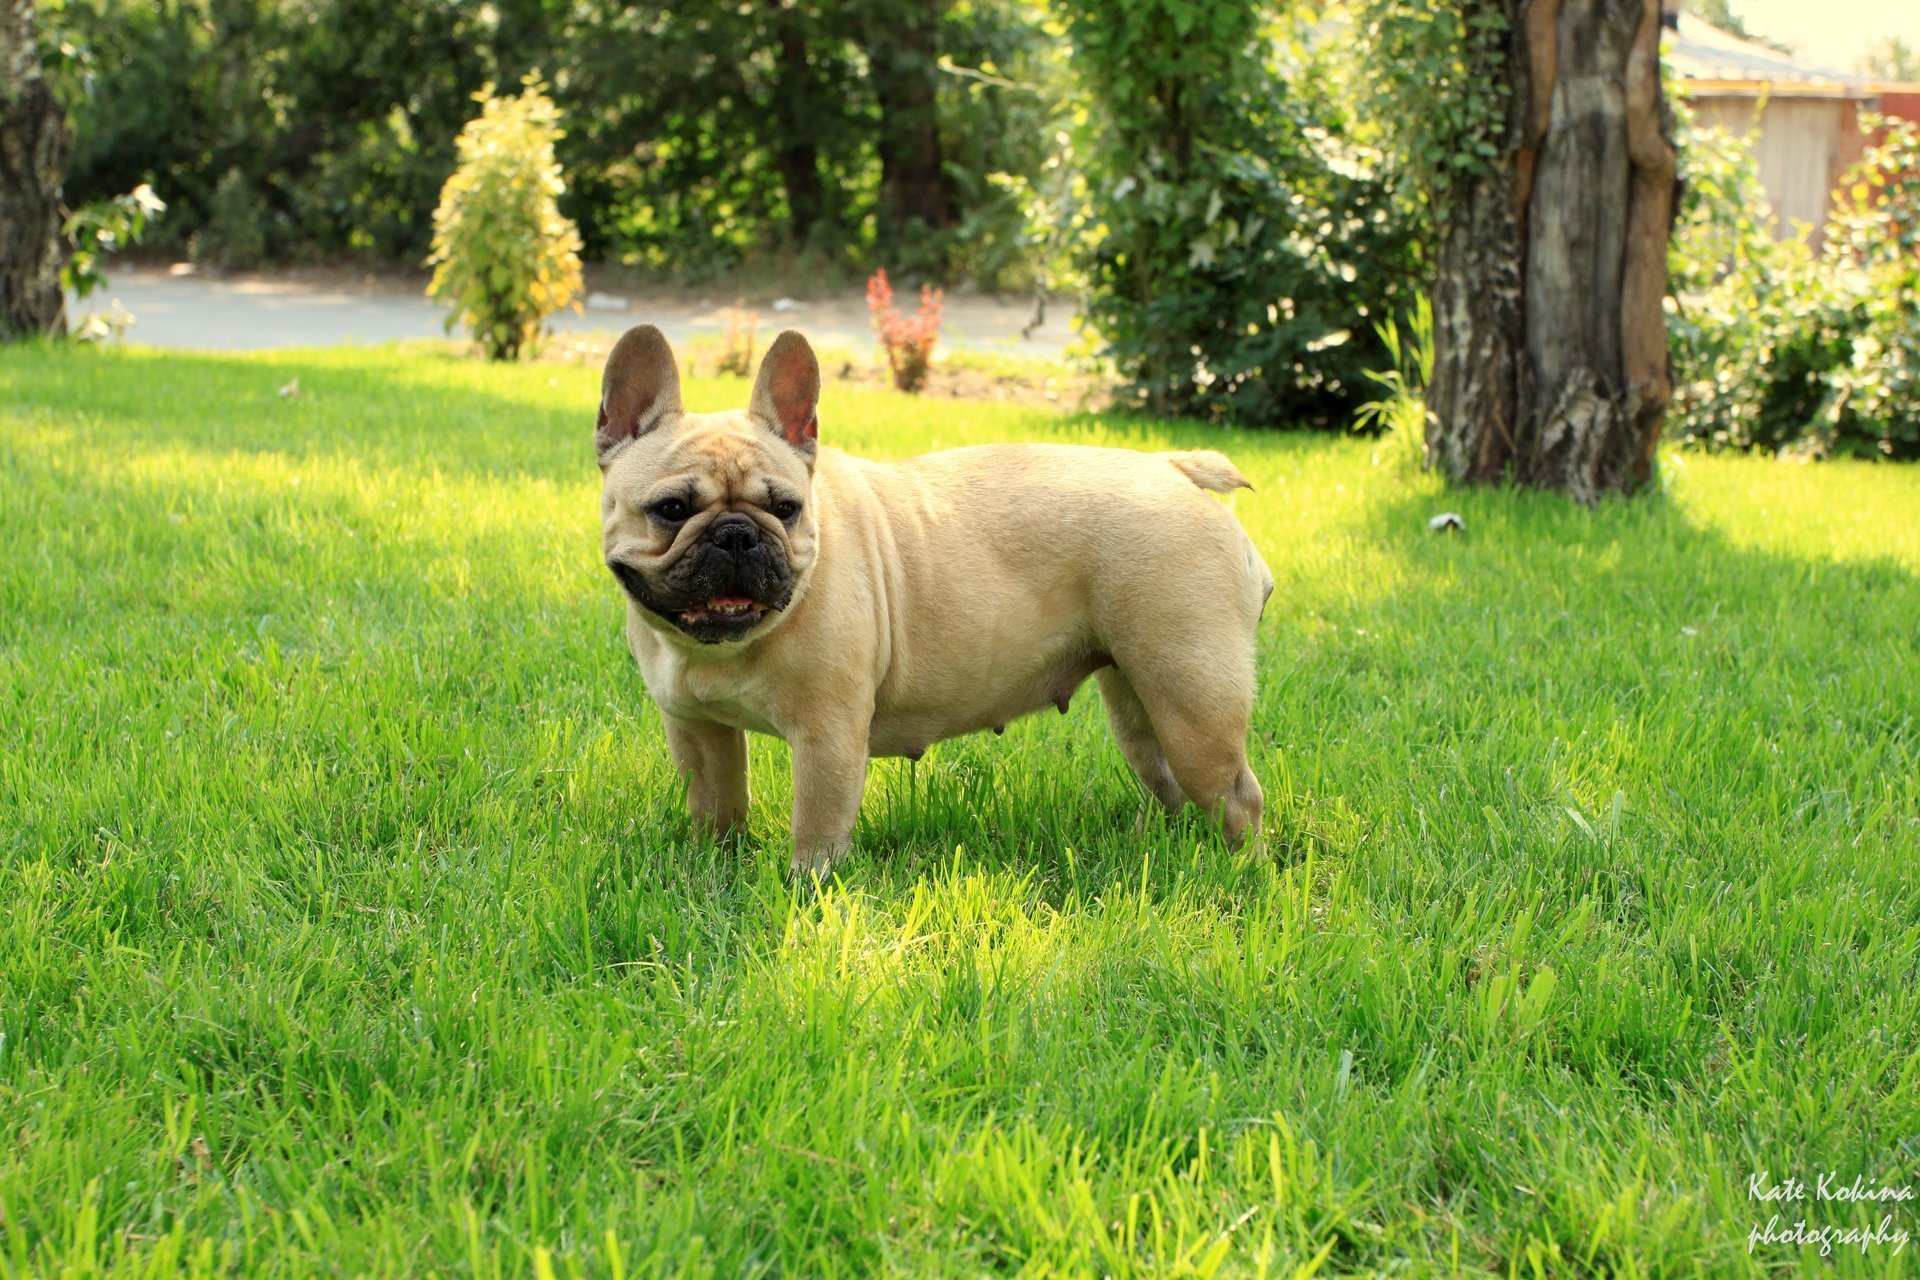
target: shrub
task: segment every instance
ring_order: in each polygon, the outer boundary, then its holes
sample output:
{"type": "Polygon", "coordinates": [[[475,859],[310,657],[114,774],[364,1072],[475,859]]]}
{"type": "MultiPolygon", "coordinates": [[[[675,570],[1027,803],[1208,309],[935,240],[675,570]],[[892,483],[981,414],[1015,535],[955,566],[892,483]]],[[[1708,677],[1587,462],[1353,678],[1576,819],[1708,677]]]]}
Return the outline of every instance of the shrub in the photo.
{"type": "Polygon", "coordinates": [[[553,150],[560,133],[557,110],[531,76],[517,97],[499,97],[489,88],[477,96],[482,112],[463,129],[457,143],[459,166],[445,184],[435,214],[430,295],[452,305],[446,327],[465,323],[490,359],[511,361],[538,342],[548,315],[574,302],[582,289],[578,233],[573,223],[560,214],[556,201],[565,188],[553,150]]]}
{"type": "Polygon", "coordinates": [[[892,291],[885,270],[880,268],[868,281],[867,298],[874,327],[886,354],[894,384],[900,391],[917,392],[923,386],[941,325],[943,294],[941,290],[922,286],[918,310],[911,316],[904,315],[895,308],[892,291]]]}
{"type": "Polygon", "coordinates": [[[1833,376],[1836,391],[1830,423],[1836,448],[1888,457],[1920,458],[1920,127],[1910,121],[1884,122],[1885,134],[1842,183],[1843,208],[1829,232],[1829,259],[1852,298],[1850,316],[1855,324],[1848,361],[1833,376]]]}
{"type": "Polygon", "coordinates": [[[1770,389],[1775,350],[1798,351],[1801,389],[1808,387],[1807,366],[1831,361],[1808,359],[1821,345],[1805,341],[1828,310],[1808,249],[1802,240],[1776,241],[1751,144],[1720,129],[1699,129],[1684,108],[1678,111],[1683,190],[1669,252],[1670,303],[1669,342],[1674,378],[1674,428],[1684,440],[1709,447],[1773,448],[1798,437],[1815,410],[1795,403],[1793,377],[1770,389]]]}
{"type": "Polygon", "coordinates": [[[1271,30],[1260,7],[1229,0],[1070,0],[1065,7],[1075,67],[1092,96],[1076,143],[1091,200],[1079,253],[1087,292],[1084,314],[1142,403],[1155,412],[1225,419],[1252,425],[1343,427],[1364,397],[1365,371],[1380,360],[1372,323],[1390,313],[1417,286],[1416,246],[1403,221],[1393,218],[1391,194],[1372,153],[1354,143],[1326,55],[1297,32],[1271,30]]]}
{"type": "Polygon", "coordinates": [[[1684,190],[1668,262],[1674,295],[1669,330],[1675,385],[1673,432],[1686,442],[1709,448],[1796,450],[1816,455],[1920,457],[1920,203],[1920,143],[1911,124],[1893,125],[1843,183],[1843,200],[1819,255],[1801,237],[1775,241],[1750,143],[1719,130],[1700,130],[1681,112],[1684,190]]]}

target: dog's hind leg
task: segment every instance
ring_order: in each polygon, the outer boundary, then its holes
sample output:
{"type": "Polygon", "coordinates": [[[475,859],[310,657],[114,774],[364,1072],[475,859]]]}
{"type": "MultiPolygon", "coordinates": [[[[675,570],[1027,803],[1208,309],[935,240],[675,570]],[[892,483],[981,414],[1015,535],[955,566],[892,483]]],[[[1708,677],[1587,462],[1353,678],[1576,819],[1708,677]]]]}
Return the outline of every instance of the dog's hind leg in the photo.
{"type": "Polygon", "coordinates": [[[1237,845],[1248,832],[1258,835],[1265,798],[1246,760],[1246,743],[1251,719],[1253,684],[1251,645],[1240,661],[1197,645],[1185,660],[1166,654],[1128,667],[1130,681],[1146,711],[1168,767],[1182,792],[1217,823],[1229,845],[1237,845]]]}
{"type": "Polygon", "coordinates": [[[1096,673],[1111,728],[1117,743],[1142,786],[1164,808],[1175,813],[1183,807],[1186,797],[1174,775],[1147,711],[1128,679],[1117,667],[1105,667],[1096,673]]]}

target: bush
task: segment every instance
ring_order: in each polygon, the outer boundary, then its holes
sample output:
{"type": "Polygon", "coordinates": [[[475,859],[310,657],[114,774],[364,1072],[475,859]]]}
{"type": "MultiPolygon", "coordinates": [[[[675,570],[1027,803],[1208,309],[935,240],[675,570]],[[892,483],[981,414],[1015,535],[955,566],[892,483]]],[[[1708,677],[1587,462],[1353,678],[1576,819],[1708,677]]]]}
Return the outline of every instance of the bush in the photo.
{"type": "Polygon", "coordinates": [[[1849,361],[1834,374],[1836,394],[1831,423],[1837,446],[1885,457],[1920,458],[1920,127],[1909,121],[1885,122],[1885,134],[1842,183],[1843,210],[1829,231],[1829,259],[1838,269],[1834,275],[1851,293],[1850,315],[1854,325],[1849,361]]]}
{"type": "Polygon", "coordinates": [[[1259,7],[1227,0],[1073,0],[1065,6],[1075,67],[1093,97],[1077,144],[1091,201],[1079,250],[1087,289],[1085,315],[1144,405],[1154,411],[1263,425],[1344,427],[1365,395],[1365,370],[1381,361],[1374,324],[1417,287],[1417,247],[1402,222],[1392,217],[1392,193],[1370,153],[1354,144],[1324,57],[1297,33],[1270,31],[1259,7]]]}
{"type": "Polygon", "coordinates": [[[901,391],[912,393],[919,391],[924,384],[938,336],[942,317],[942,291],[923,286],[917,311],[911,316],[905,316],[896,309],[886,272],[881,268],[868,281],[867,298],[873,324],[886,355],[894,384],[901,391]]]}
{"type": "Polygon", "coordinates": [[[1669,254],[1670,300],[1669,341],[1674,373],[1674,428],[1685,441],[1710,448],[1777,449],[1799,442],[1824,410],[1831,376],[1851,351],[1843,300],[1802,237],[1777,241],[1751,143],[1722,129],[1699,129],[1683,107],[1678,113],[1683,192],[1669,254]]]}
{"type": "Polygon", "coordinates": [[[477,96],[483,111],[462,130],[457,144],[459,166],[444,186],[435,214],[430,295],[452,305],[447,329],[465,323],[490,359],[511,361],[538,342],[547,316],[573,302],[581,291],[580,242],[574,223],[560,215],[556,201],[565,188],[553,149],[560,134],[557,109],[531,77],[518,97],[498,97],[489,89],[477,96]]]}
{"type": "Polygon", "coordinates": [[[1756,449],[1896,458],[1920,456],[1920,195],[1920,146],[1912,124],[1893,125],[1842,184],[1842,204],[1820,255],[1801,238],[1775,241],[1750,143],[1721,131],[1695,128],[1683,110],[1680,135],[1685,186],[1669,259],[1673,299],[1669,330],[1675,385],[1673,432],[1688,443],[1709,448],[1756,449]]]}

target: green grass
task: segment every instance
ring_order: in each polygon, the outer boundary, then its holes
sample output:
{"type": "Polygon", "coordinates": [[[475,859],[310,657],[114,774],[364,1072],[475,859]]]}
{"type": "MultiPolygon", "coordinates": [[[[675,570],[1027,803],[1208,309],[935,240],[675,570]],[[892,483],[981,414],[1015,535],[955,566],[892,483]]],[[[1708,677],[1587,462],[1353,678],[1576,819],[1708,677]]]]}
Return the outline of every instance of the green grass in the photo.
{"type": "MultiPolygon", "coordinates": [[[[1920,1181],[1920,471],[1693,457],[1668,465],[1665,495],[1590,511],[1511,491],[1446,495],[1352,440],[1211,432],[829,389],[824,437],[877,456],[998,438],[1224,446],[1259,488],[1236,505],[1279,581],[1264,624],[1254,763],[1269,798],[1264,843],[1230,854],[1194,822],[1148,822],[1089,688],[1071,710],[874,768],[854,858],[821,894],[786,885],[786,751],[755,738],[752,837],[718,848],[689,834],[652,707],[621,641],[621,600],[599,562],[590,369],[496,368],[404,350],[237,357],[25,349],[0,358],[0,1274],[957,1275],[1349,1274],[1735,1275],[1828,1268],[1811,1248],[1748,1244],[1750,1173],[1920,1181]],[[1465,536],[1428,535],[1427,515],[1460,510],[1465,536]]],[[[1917,1202],[1783,1206],[1784,1220],[1920,1228],[1917,1202]]],[[[1887,1275],[1913,1266],[1917,1246],[1835,1249],[1834,1275],[1887,1275]]],[[[741,383],[689,383],[696,407],[744,403],[741,383]]]]}

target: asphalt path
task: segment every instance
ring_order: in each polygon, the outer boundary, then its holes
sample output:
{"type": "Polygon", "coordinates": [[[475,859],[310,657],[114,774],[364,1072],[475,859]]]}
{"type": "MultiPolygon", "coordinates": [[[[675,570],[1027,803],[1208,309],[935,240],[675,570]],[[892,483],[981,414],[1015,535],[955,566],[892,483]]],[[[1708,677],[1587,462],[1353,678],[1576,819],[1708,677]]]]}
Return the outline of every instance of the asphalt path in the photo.
{"type": "MultiPolygon", "coordinates": [[[[316,280],[294,276],[211,277],[162,269],[112,271],[108,288],[77,309],[103,311],[116,302],[135,318],[126,340],[154,347],[239,350],[383,343],[404,339],[446,337],[444,309],[427,299],[416,282],[377,279],[316,280]]],[[[874,341],[863,294],[749,301],[719,296],[617,294],[596,290],[581,312],[565,311],[551,319],[553,329],[565,332],[618,332],[635,323],[654,322],[674,341],[725,334],[736,311],[754,315],[761,345],[781,328],[799,328],[820,345],[865,345],[874,341]]],[[[1049,306],[1044,326],[1022,336],[1035,310],[1029,298],[947,295],[941,339],[946,346],[1034,357],[1057,357],[1074,336],[1065,304],[1049,306]]]]}

